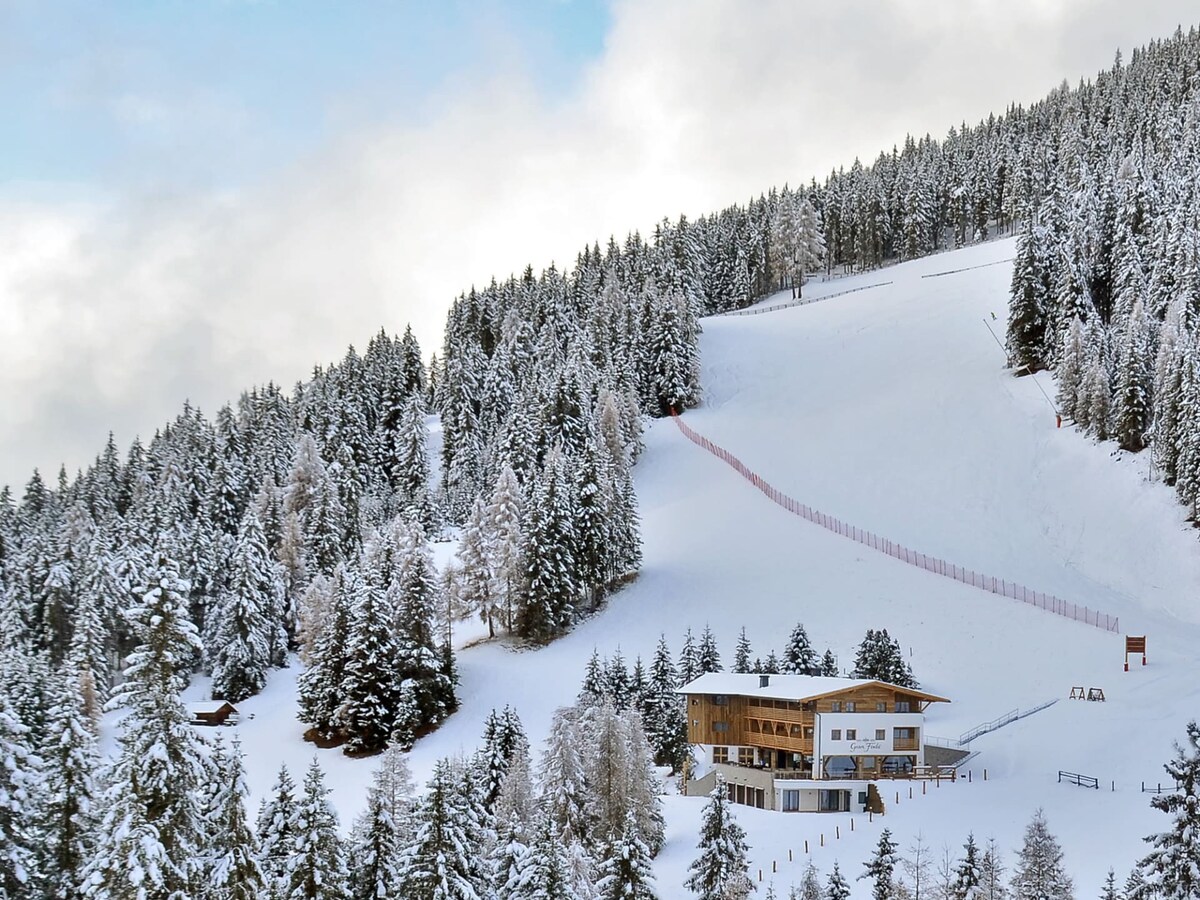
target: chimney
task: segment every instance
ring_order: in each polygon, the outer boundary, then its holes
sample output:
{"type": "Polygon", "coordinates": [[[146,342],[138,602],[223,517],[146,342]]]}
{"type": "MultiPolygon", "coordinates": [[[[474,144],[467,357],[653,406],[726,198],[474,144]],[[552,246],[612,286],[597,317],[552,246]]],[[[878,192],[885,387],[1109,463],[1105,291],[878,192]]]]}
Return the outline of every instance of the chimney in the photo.
{"type": "Polygon", "coordinates": [[[761,674],[759,677],[759,684],[760,688],[765,688],[769,686],[769,682],[770,676],[767,674],[761,674]]]}

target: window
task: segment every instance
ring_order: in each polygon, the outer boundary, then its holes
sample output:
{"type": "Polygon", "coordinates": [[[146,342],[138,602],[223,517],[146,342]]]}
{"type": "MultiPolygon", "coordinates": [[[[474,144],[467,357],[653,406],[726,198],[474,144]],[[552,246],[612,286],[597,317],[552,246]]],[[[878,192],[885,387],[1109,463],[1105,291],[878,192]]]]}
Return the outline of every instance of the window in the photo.
{"type": "Polygon", "coordinates": [[[799,801],[799,796],[800,792],[797,790],[784,790],[782,793],[782,811],[789,812],[794,812],[799,811],[800,806],[799,801]]]}
{"type": "Polygon", "coordinates": [[[846,740],[852,741],[857,739],[857,729],[846,729],[846,740]]]}
{"type": "Polygon", "coordinates": [[[729,701],[729,700],[727,695],[713,695],[711,699],[713,704],[717,706],[727,706],[729,701]]]}
{"type": "Polygon", "coordinates": [[[886,729],[875,729],[875,740],[882,741],[886,739],[886,729]]]}
{"type": "Polygon", "coordinates": [[[739,765],[748,766],[753,766],[755,763],[755,753],[754,748],[741,747],[738,751],[738,761],[739,765]]]}
{"type": "Polygon", "coordinates": [[[858,805],[865,807],[867,800],[867,792],[863,791],[858,793],[858,805]]]}
{"type": "Polygon", "coordinates": [[[719,733],[724,733],[728,731],[728,722],[724,721],[714,721],[712,724],[712,731],[719,733]]]}
{"type": "Polygon", "coordinates": [[[728,754],[729,748],[725,746],[717,746],[713,748],[712,757],[712,763],[728,763],[728,754]]]}
{"type": "Polygon", "coordinates": [[[897,700],[895,706],[895,711],[898,713],[907,713],[911,712],[911,705],[910,701],[904,700],[897,700]]]}
{"type": "Polygon", "coordinates": [[[880,701],[876,703],[876,711],[881,713],[886,712],[886,702],[880,701]]]}
{"type": "Polygon", "coordinates": [[[845,712],[856,712],[856,705],[855,701],[847,701],[845,704],[845,712]]]}
{"type": "Polygon", "coordinates": [[[832,729],[830,735],[830,740],[837,741],[841,740],[841,729],[832,729]]]}
{"type": "Polygon", "coordinates": [[[831,701],[831,712],[841,712],[842,706],[841,701],[831,701]]]}
{"type": "Polygon", "coordinates": [[[913,740],[915,737],[915,729],[911,728],[894,728],[894,739],[898,741],[907,740],[913,740]]]}
{"type": "Polygon", "coordinates": [[[813,727],[807,726],[803,728],[803,737],[809,740],[813,739],[814,733],[813,727]]]}

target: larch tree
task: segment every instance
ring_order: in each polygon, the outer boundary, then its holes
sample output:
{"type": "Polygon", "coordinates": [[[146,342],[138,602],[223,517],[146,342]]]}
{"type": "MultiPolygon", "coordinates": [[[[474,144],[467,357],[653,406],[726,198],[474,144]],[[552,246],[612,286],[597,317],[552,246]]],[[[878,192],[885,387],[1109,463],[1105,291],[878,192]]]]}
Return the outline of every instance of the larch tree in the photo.
{"type": "Polygon", "coordinates": [[[1039,808],[1026,828],[1022,847],[1018,851],[1018,857],[1010,887],[1012,900],[1073,900],[1073,884],[1064,867],[1061,847],[1049,829],[1042,812],[1039,808]]]}

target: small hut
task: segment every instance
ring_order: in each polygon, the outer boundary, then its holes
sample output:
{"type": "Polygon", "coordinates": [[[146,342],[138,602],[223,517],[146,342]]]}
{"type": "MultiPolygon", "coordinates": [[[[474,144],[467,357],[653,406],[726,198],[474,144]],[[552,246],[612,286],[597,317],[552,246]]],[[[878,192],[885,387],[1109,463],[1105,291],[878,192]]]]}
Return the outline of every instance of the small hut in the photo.
{"type": "Polygon", "coordinates": [[[237,709],[229,701],[211,700],[191,704],[192,724],[206,726],[234,725],[238,723],[240,717],[237,709]]]}

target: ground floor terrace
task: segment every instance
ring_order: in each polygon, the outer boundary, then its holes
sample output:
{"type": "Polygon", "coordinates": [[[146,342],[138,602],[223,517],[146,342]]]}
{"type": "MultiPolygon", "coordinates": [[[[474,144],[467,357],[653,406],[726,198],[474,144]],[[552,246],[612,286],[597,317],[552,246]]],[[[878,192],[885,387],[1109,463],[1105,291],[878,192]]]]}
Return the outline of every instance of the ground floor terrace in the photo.
{"type": "Polygon", "coordinates": [[[778,778],[862,780],[911,777],[923,768],[919,753],[838,753],[822,755],[819,759],[808,753],[756,746],[743,746],[735,747],[716,745],[704,748],[707,764],[728,765],[770,771],[778,778]]]}

